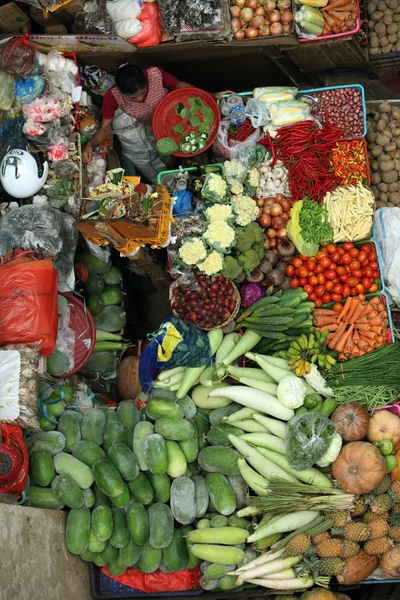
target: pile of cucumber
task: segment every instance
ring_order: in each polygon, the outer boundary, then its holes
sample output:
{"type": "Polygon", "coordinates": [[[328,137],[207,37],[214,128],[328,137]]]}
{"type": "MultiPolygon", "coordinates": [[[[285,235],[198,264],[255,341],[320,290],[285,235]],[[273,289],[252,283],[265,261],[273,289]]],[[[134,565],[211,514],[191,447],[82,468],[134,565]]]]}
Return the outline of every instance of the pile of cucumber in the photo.
{"type": "Polygon", "coordinates": [[[65,535],[69,551],[99,566],[107,565],[111,574],[121,576],[130,565],[148,574],[159,568],[166,573],[196,567],[203,560],[201,584],[205,589],[233,589],[236,585],[236,578],[228,575],[236,566],[252,560],[256,554],[244,545],[252,523],[236,517],[236,511],[244,506],[248,489],[238,470],[239,453],[231,446],[228,437],[235,428],[222,422],[238,405],[231,405],[211,410],[198,408],[188,395],[178,401],[172,392],[155,390],[145,408],[139,409],[134,401],[121,401],[116,411],[97,408],[88,409],[84,414],[68,409],[61,414],[56,431],[41,432],[29,440],[30,466],[30,483],[29,494],[31,506],[49,509],[70,508],[65,535]]]}

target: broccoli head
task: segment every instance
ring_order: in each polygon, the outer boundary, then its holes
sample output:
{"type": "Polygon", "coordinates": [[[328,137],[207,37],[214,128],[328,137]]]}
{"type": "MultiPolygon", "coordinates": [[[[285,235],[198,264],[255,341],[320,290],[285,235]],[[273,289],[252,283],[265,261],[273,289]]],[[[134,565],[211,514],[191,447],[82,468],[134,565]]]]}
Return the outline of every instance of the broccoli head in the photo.
{"type": "Polygon", "coordinates": [[[236,280],[242,273],[244,268],[239,263],[236,259],[229,255],[225,256],[223,265],[222,274],[225,278],[232,280],[236,280]]]}
{"type": "Polygon", "coordinates": [[[237,227],[236,230],[237,239],[236,241],[235,248],[240,252],[244,252],[251,249],[254,245],[258,245],[263,244],[264,240],[264,236],[263,231],[259,225],[254,221],[242,227],[237,227]]]}
{"type": "Polygon", "coordinates": [[[243,270],[250,272],[257,268],[260,263],[262,259],[262,255],[260,258],[260,253],[255,249],[252,248],[238,255],[238,260],[243,266],[243,270]]]}

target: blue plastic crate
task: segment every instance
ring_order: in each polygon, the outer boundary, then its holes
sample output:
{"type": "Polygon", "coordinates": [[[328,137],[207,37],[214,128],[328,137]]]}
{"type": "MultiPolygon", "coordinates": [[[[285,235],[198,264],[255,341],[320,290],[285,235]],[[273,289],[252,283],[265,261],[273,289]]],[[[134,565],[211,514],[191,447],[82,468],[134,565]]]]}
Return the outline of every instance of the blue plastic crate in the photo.
{"type": "Polygon", "coordinates": [[[200,595],[204,592],[202,589],[198,590],[160,593],[147,594],[133,588],[126,586],[107,576],[96,566],[92,563],[89,563],[89,570],[92,595],[97,599],[135,599],[140,598],[163,597],[196,596],[200,595]]]}

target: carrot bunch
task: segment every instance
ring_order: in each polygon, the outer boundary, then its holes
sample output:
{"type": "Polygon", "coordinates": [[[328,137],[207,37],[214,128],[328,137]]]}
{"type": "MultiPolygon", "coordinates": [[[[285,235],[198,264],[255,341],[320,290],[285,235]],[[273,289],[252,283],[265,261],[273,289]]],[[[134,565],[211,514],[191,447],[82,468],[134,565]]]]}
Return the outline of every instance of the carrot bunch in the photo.
{"type": "Polygon", "coordinates": [[[364,355],[381,346],[385,343],[385,336],[388,325],[388,315],[385,305],[378,296],[366,302],[364,294],[357,297],[348,297],[340,312],[326,309],[314,309],[313,314],[313,322],[316,329],[320,331],[329,330],[326,342],[329,348],[339,353],[338,359],[342,362],[364,355]]]}
{"type": "Polygon", "coordinates": [[[347,32],[353,30],[355,26],[358,12],[356,4],[356,0],[330,0],[326,6],[320,9],[324,17],[325,23],[324,28],[321,35],[327,35],[347,32]]]}

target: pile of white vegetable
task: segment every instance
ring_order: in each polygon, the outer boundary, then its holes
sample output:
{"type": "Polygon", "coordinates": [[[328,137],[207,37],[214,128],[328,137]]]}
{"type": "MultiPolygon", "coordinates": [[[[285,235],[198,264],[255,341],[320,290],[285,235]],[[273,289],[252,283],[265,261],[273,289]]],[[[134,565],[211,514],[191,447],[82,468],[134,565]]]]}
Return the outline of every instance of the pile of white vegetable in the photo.
{"type": "Polygon", "coordinates": [[[288,172],[281,161],[277,161],[273,169],[271,166],[274,159],[268,158],[260,165],[256,167],[260,173],[260,179],[256,194],[257,198],[265,198],[271,196],[275,197],[278,194],[289,195],[288,178],[288,172]]]}

